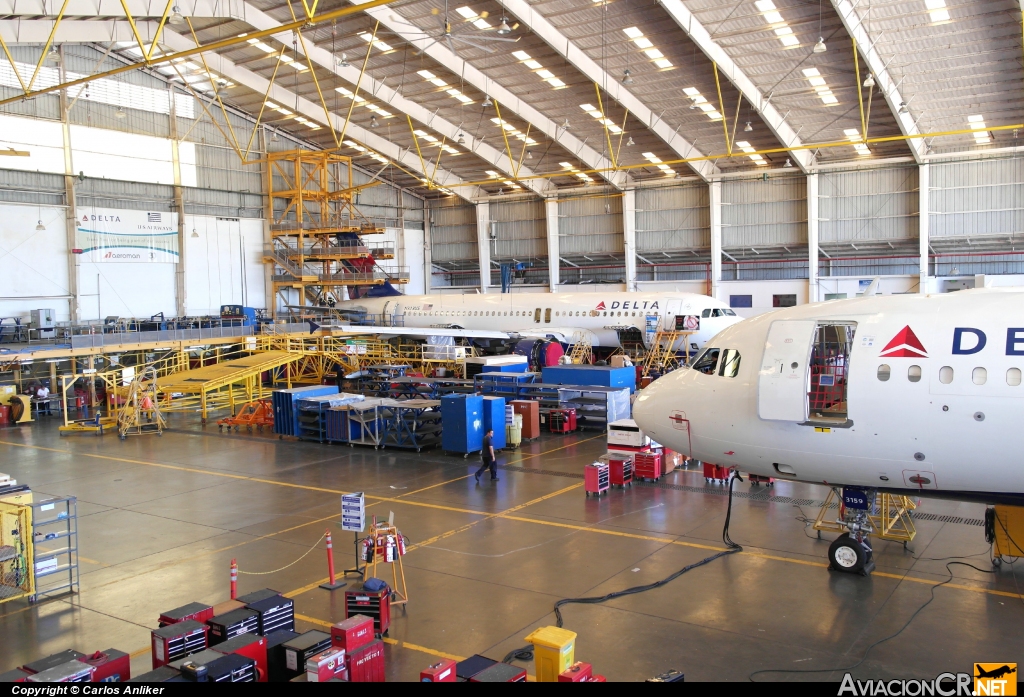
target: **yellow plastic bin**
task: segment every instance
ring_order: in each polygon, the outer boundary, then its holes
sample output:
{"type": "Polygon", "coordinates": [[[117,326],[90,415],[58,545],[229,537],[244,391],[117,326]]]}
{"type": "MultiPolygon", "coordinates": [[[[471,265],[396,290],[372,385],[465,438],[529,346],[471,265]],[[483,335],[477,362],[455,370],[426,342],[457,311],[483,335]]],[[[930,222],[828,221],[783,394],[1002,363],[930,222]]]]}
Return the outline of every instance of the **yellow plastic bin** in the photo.
{"type": "Polygon", "coordinates": [[[525,641],[533,643],[534,649],[536,678],[537,682],[557,682],[560,674],[573,665],[577,633],[554,626],[541,627],[525,637],[525,641]]]}

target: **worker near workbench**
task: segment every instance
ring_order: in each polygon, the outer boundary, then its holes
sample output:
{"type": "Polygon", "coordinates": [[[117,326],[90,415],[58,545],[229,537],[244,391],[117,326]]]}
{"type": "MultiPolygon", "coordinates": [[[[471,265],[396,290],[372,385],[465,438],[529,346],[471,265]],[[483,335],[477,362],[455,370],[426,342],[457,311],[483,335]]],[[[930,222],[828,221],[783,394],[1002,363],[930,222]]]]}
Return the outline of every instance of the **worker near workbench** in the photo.
{"type": "Polygon", "coordinates": [[[49,399],[50,395],[49,389],[43,384],[39,384],[36,390],[36,398],[40,405],[40,411],[45,410],[46,415],[51,415],[52,413],[49,399]]]}
{"type": "Polygon", "coordinates": [[[488,428],[485,433],[481,450],[482,464],[480,468],[474,475],[476,482],[479,483],[481,474],[490,469],[491,481],[500,481],[496,475],[496,460],[492,441],[493,437],[493,429],[488,428]]]}

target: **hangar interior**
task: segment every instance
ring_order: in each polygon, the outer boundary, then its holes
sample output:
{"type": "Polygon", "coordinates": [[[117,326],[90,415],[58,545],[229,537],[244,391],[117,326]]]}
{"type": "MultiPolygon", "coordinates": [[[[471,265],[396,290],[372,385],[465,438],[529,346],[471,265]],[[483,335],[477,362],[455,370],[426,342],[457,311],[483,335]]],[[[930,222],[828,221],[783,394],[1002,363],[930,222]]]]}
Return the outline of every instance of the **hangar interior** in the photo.
{"type": "MultiPolygon", "coordinates": [[[[439,299],[527,293],[593,294],[595,304],[616,293],[691,293],[715,298],[738,319],[825,300],[1024,285],[1024,250],[1016,250],[1016,229],[1024,229],[1022,5],[1008,0],[517,0],[125,1],[0,0],[0,400],[27,393],[20,423],[0,407],[0,469],[41,501],[74,499],[73,556],[57,565],[75,592],[45,597],[25,587],[41,567],[2,567],[16,590],[0,600],[0,673],[65,650],[125,652],[135,676],[157,668],[153,634],[162,611],[192,603],[227,602],[230,573],[242,594],[270,587],[294,602],[295,632],[326,631],[349,615],[343,590],[325,591],[324,534],[334,532],[332,574],[353,564],[350,532],[339,529],[339,495],[363,491],[366,520],[392,518],[404,535],[401,584],[396,559],[381,571],[393,590],[390,631],[381,636],[380,680],[417,680],[427,665],[485,655],[541,680],[540,664],[511,655],[535,629],[555,625],[552,603],[652,583],[721,549],[727,510],[740,552],[645,593],[563,609],[578,658],[610,681],[643,680],[675,670],[694,680],[930,677],[1015,647],[1023,600],[1012,564],[992,567],[983,504],[916,500],[910,541],[877,541],[874,574],[864,579],[825,571],[830,533],[814,533],[815,511],[833,505],[828,484],[721,482],[693,461],[602,497],[585,496],[585,468],[610,450],[605,427],[555,435],[545,407],[542,434],[500,452],[495,484],[474,480],[475,461],[433,449],[304,438],[256,418],[212,427],[248,403],[269,409],[272,391],[356,380],[367,397],[392,397],[397,373],[370,376],[381,365],[402,364],[416,378],[471,377],[460,359],[409,352],[369,328],[354,338],[319,325],[343,319],[333,308],[385,289],[439,299]],[[232,378],[212,375],[221,363],[257,360],[232,378]],[[623,653],[623,639],[645,648],[623,653]]],[[[572,362],[585,362],[591,348],[570,334],[559,341],[572,362]]],[[[672,367],[666,360],[632,355],[646,380],[672,367]]]]}

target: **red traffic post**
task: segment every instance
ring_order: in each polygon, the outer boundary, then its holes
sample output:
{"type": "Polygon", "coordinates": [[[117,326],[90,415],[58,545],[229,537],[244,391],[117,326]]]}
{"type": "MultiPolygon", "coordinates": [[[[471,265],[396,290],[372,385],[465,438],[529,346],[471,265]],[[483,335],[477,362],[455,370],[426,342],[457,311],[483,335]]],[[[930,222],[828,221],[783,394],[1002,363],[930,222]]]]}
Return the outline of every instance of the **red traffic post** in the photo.
{"type": "Polygon", "coordinates": [[[332,591],[346,586],[347,582],[337,582],[336,580],[333,553],[333,548],[332,537],[329,529],[326,533],[327,560],[329,579],[327,583],[320,584],[320,588],[332,591]]]}
{"type": "Polygon", "coordinates": [[[236,559],[232,559],[230,569],[230,599],[233,600],[237,599],[237,590],[238,568],[236,559]]]}

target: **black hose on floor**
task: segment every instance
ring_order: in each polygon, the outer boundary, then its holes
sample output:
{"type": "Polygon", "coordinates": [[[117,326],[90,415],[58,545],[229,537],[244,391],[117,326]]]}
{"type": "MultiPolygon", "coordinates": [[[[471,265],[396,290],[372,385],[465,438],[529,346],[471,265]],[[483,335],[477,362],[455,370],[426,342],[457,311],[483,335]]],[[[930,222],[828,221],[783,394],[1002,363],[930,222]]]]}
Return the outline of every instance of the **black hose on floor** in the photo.
{"type": "MultiPolygon", "coordinates": [[[[665,578],[658,581],[599,596],[561,599],[555,603],[554,610],[556,617],[556,626],[563,627],[563,617],[561,611],[561,607],[568,604],[599,604],[616,598],[645,592],[665,585],[691,570],[698,568],[722,557],[742,551],[742,547],[731,539],[729,532],[733,497],[733,485],[736,480],[743,481],[738,472],[730,478],[727,511],[723,528],[722,539],[727,549],[684,567],[665,578]]],[[[533,659],[533,645],[528,645],[509,652],[502,660],[507,663],[513,660],[529,661],[533,659]]]]}

